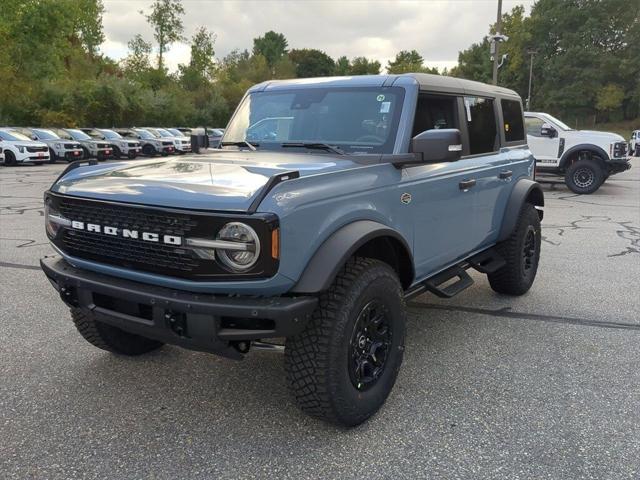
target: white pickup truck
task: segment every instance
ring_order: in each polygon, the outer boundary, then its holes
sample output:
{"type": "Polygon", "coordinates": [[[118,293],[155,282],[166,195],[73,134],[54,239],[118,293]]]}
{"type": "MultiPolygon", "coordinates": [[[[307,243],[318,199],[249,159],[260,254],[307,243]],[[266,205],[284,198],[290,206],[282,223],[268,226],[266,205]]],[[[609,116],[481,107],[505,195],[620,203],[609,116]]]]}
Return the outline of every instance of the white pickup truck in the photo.
{"type": "Polygon", "coordinates": [[[536,173],[562,175],[568,188],[576,194],[589,194],[595,192],[610,175],[628,170],[631,166],[629,159],[629,145],[622,136],[614,133],[573,129],[558,119],[546,113],[532,112],[525,112],[525,117],[528,145],[536,159],[536,173]]]}

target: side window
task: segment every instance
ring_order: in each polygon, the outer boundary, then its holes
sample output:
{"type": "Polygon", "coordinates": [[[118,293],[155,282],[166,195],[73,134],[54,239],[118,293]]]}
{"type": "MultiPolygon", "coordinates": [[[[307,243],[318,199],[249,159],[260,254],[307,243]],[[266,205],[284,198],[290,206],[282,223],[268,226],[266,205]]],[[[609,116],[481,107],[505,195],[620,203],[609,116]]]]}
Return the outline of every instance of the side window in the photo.
{"type": "Polygon", "coordinates": [[[471,155],[492,152],[496,151],[498,146],[496,120],[493,101],[494,100],[480,97],[464,97],[468,134],[469,132],[469,147],[471,155]]]}
{"type": "Polygon", "coordinates": [[[526,117],[525,120],[526,127],[526,131],[527,135],[530,135],[536,137],[541,137],[541,128],[544,123],[543,120],[536,117],[526,117]]]}
{"type": "Polygon", "coordinates": [[[524,129],[522,112],[522,108],[519,101],[501,99],[501,104],[503,116],[505,138],[506,142],[511,142],[524,140],[524,129]]]}
{"type": "Polygon", "coordinates": [[[442,129],[459,128],[456,112],[456,98],[452,97],[431,95],[420,95],[417,104],[412,137],[426,130],[435,129],[442,129]]]}

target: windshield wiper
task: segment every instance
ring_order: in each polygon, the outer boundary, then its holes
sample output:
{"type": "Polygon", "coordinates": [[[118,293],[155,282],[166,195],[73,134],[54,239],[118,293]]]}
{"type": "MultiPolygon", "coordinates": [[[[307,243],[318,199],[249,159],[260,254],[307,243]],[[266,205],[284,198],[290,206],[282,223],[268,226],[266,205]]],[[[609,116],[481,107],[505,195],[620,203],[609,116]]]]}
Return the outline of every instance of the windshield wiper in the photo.
{"type": "Polygon", "coordinates": [[[311,149],[316,149],[323,150],[340,155],[344,155],[345,153],[342,149],[325,143],[312,143],[298,142],[287,142],[280,145],[283,147],[295,147],[311,149]]]}
{"type": "Polygon", "coordinates": [[[244,146],[248,148],[252,151],[255,151],[259,144],[255,143],[256,144],[253,144],[245,140],[241,140],[243,141],[233,141],[221,142],[220,145],[223,146],[231,145],[235,146],[242,147],[244,146]]]}

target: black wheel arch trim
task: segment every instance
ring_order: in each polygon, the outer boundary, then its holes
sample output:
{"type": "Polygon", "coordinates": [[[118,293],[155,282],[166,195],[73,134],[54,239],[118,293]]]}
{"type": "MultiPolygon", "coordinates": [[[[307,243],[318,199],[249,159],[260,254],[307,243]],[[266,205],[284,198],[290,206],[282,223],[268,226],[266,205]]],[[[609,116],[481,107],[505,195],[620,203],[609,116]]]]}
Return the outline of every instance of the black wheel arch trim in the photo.
{"type": "Polygon", "coordinates": [[[596,145],[592,144],[580,144],[572,147],[565,151],[562,156],[559,163],[559,169],[565,169],[568,161],[571,156],[575,153],[579,151],[590,151],[598,155],[605,162],[609,161],[609,156],[604,149],[596,145]]]}
{"type": "Polygon", "coordinates": [[[411,248],[404,237],[395,230],[378,222],[367,220],[358,220],[341,227],[327,238],[316,251],[307,264],[300,278],[291,291],[293,293],[318,293],[328,289],[339,271],[347,261],[357,250],[368,242],[380,237],[390,237],[398,241],[410,258],[411,272],[411,278],[414,278],[414,266],[411,248]]]}
{"type": "Polygon", "coordinates": [[[526,202],[531,203],[536,207],[539,207],[538,214],[541,220],[543,215],[542,207],[544,207],[544,197],[542,189],[538,183],[529,179],[522,178],[515,183],[506,206],[498,239],[498,242],[505,240],[510,236],[516,227],[517,221],[523,206],[526,202]]]}

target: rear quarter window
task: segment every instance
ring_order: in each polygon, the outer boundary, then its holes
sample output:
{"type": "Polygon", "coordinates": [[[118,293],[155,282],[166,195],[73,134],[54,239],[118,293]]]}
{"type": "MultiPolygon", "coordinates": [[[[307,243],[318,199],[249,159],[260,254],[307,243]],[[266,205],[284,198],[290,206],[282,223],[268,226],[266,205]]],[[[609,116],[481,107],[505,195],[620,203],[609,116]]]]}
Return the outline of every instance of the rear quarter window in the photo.
{"type": "Polygon", "coordinates": [[[523,121],[523,116],[521,104],[518,101],[501,99],[501,104],[503,116],[504,124],[503,126],[506,142],[522,141],[525,137],[523,121]]]}

